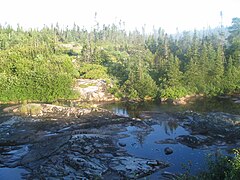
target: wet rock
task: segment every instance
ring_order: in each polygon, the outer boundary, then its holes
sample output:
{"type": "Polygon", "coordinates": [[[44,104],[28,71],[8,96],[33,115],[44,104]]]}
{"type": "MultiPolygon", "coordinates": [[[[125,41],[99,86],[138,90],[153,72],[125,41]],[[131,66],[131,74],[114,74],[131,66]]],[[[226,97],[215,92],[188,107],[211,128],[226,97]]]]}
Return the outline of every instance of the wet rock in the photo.
{"type": "Polygon", "coordinates": [[[1,128],[4,128],[4,126],[7,127],[13,126],[15,123],[20,123],[18,122],[22,120],[22,118],[17,116],[14,116],[12,117],[6,121],[5,121],[0,124],[1,128]]]}
{"type": "Polygon", "coordinates": [[[170,172],[165,171],[161,174],[164,178],[168,179],[172,179],[173,180],[178,178],[179,177],[175,174],[170,172]]]}
{"type": "Polygon", "coordinates": [[[134,157],[116,157],[111,160],[110,165],[109,165],[112,170],[116,171],[121,175],[126,178],[136,178],[143,177],[154,172],[159,169],[167,167],[168,165],[162,162],[155,160],[150,160],[134,157]]]}
{"type": "Polygon", "coordinates": [[[216,144],[217,141],[221,141],[223,143],[233,144],[239,140],[240,138],[240,116],[227,113],[219,112],[214,112],[202,114],[197,113],[193,112],[186,112],[181,114],[184,116],[179,116],[182,120],[181,124],[182,126],[190,131],[192,135],[194,135],[197,139],[192,138],[191,137],[189,142],[188,143],[186,139],[182,141],[181,138],[179,140],[193,147],[195,147],[203,144],[210,145],[216,144]],[[204,135],[205,139],[204,140],[198,135],[204,135]],[[208,137],[207,139],[205,138],[208,137]]]}
{"type": "Polygon", "coordinates": [[[180,143],[193,148],[201,147],[204,144],[208,144],[207,137],[205,139],[204,136],[199,136],[185,135],[181,135],[177,137],[176,140],[180,143]]]}
{"type": "MultiPolygon", "coordinates": [[[[133,128],[140,129],[136,134],[144,138],[145,133],[141,133],[142,129],[146,130],[147,134],[151,132],[151,125],[147,123],[137,122],[130,121],[130,118],[117,117],[108,112],[92,112],[77,118],[73,118],[45,117],[47,118],[39,117],[38,118],[26,117],[8,118],[0,121],[0,145],[4,145],[0,147],[0,167],[12,167],[21,166],[29,170],[26,179],[104,179],[107,173],[115,174],[109,178],[115,177],[119,179],[124,178],[129,178],[142,177],[152,173],[158,169],[166,167],[168,164],[154,160],[131,157],[123,147],[127,145],[118,140],[127,136],[120,133],[127,130],[131,122],[133,126],[139,125],[133,128]]],[[[54,109],[52,105],[49,109],[55,113],[65,113],[65,109],[54,109]]]]}
{"type": "Polygon", "coordinates": [[[167,147],[164,149],[164,153],[167,155],[169,155],[173,153],[173,149],[169,147],[167,147]]]}
{"type": "Polygon", "coordinates": [[[177,144],[178,142],[174,139],[167,138],[167,139],[156,141],[155,142],[155,143],[160,144],[177,144]]]}
{"type": "Polygon", "coordinates": [[[124,147],[127,145],[124,143],[119,142],[119,144],[118,142],[119,146],[124,147]]]}
{"type": "Polygon", "coordinates": [[[69,155],[65,158],[65,160],[66,164],[70,166],[76,170],[80,170],[89,175],[93,177],[100,176],[105,172],[106,172],[108,168],[102,163],[97,159],[95,158],[87,157],[81,158],[83,157],[77,157],[69,155]]]}
{"type": "Polygon", "coordinates": [[[55,137],[51,137],[51,138],[46,137],[44,141],[43,139],[41,142],[35,144],[30,147],[29,148],[29,152],[22,158],[21,163],[22,165],[29,163],[33,161],[36,161],[40,159],[47,158],[55,153],[56,153],[61,150],[61,147],[69,141],[70,137],[68,136],[59,136],[55,137]]]}
{"type": "Polygon", "coordinates": [[[5,165],[5,166],[13,168],[19,166],[20,164],[19,162],[23,156],[27,154],[29,152],[27,144],[22,146],[6,147],[1,150],[4,152],[1,152],[0,157],[1,160],[2,158],[2,163],[6,164],[5,165]]]}
{"type": "Polygon", "coordinates": [[[237,101],[233,101],[235,102],[233,103],[240,104],[240,100],[235,100],[237,101]]]}

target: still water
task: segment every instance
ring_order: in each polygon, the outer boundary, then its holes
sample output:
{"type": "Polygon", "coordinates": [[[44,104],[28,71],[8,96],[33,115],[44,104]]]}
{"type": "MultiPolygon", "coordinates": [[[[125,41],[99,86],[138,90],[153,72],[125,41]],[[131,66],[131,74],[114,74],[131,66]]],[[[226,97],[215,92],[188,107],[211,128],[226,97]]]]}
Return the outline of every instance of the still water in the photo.
{"type": "MultiPolygon", "coordinates": [[[[144,129],[133,126],[129,126],[126,132],[122,133],[127,135],[127,137],[120,140],[121,144],[126,144],[126,149],[129,154],[139,157],[161,160],[170,163],[170,167],[166,168],[162,171],[159,171],[149,176],[148,179],[161,179],[161,173],[164,171],[174,173],[184,173],[188,172],[192,174],[196,174],[207,169],[207,161],[209,157],[214,158],[218,153],[227,154],[228,149],[233,147],[219,146],[207,146],[204,148],[198,149],[189,147],[179,143],[172,144],[156,143],[156,142],[167,139],[174,139],[180,135],[189,135],[189,132],[179,125],[172,127],[168,122],[163,120],[162,122],[151,126],[152,130],[144,134],[144,129]],[[169,155],[165,155],[164,150],[167,146],[172,149],[173,153],[169,155]]],[[[105,105],[104,107],[119,115],[129,117],[141,118],[141,112],[148,111],[158,113],[170,113],[190,110],[198,112],[223,112],[236,114],[240,114],[240,104],[234,104],[231,100],[225,99],[207,99],[209,100],[199,99],[201,100],[196,100],[187,105],[180,105],[176,106],[171,104],[149,103],[132,104],[124,103],[117,103],[105,105]]]]}
{"type": "Polygon", "coordinates": [[[170,103],[151,102],[135,103],[121,103],[123,102],[102,105],[104,106],[103,107],[112,111],[120,115],[134,117],[138,117],[139,113],[143,111],[151,111],[155,112],[164,113],[180,112],[189,110],[197,112],[222,112],[236,114],[240,115],[240,104],[234,103],[231,99],[211,98],[208,99],[204,98],[199,98],[191,101],[186,105],[174,105],[170,103]]]}
{"type": "Polygon", "coordinates": [[[25,174],[28,172],[24,169],[22,169],[18,167],[16,168],[0,168],[0,180],[19,180],[23,178],[24,174],[25,174]]]}
{"type": "MultiPolygon", "coordinates": [[[[170,124],[166,121],[162,120],[160,123],[150,124],[148,130],[140,126],[128,126],[126,131],[120,132],[125,135],[119,140],[124,146],[124,147],[129,154],[134,156],[143,158],[154,159],[161,161],[168,162],[170,166],[145,178],[148,179],[162,179],[162,173],[165,171],[173,173],[179,173],[190,172],[191,174],[195,174],[203,170],[207,170],[207,165],[206,160],[209,156],[209,154],[216,154],[220,152],[226,154],[227,154],[227,149],[232,147],[220,146],[214,146],[198,149],[189,147],[179,143],[174,143],[170,144],[158,143],[160,140],[173,139],[180,135],[189,135],[189,132],[177,124],[170,124]],[[164,154],[164,150],[167,146],[172,149],[173,153],[169,155],[164,154]]],[[[179,112],[189,110],[200,112],[210,112],[215,111],[236,114],[240,114],[240,104],[235,104],[229,99],[201,99],[190,103],[187,105],[180,105],[176,106],[171,104],[149,103],[131,103],[133,104],[125,103],[104,104],[103,107],[112,111],[119,115],[128,117],[141,118],[142,111],[147,111],[161,114],[179,112]]],[[[0,180],[7,180],[12,179],[17,180],[26,178],[27,171],[19,167],[13,168],[0,167],[0,180]]],[[[4,106],[0,106],[0,111],[4,106]]],[[[3,123],[4,119],[1,120],[3,123]]]]}

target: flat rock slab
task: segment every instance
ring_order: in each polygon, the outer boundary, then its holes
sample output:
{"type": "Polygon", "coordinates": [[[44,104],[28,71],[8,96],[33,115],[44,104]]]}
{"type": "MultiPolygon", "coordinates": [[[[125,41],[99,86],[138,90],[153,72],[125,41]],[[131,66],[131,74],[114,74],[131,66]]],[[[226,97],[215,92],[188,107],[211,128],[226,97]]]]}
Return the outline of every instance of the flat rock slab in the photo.
{"type": "Polygon", "coordinates": [[[158,169],[168,167],[168,164],[161,162],[157,160],[152,160],[134,157],[114,157],[116,158],[112,158],[112,160],[109,165],[112,170],[116,171],[126,178],[136,178],[143,177],[152,173],[158,169]]]}
{"type": "Polygon", "coordinates": [[[14,116],[7,118],[0,122],[0,168],[24,167],[29,172],[23,176],[26,179],[103,179],[111,177],[122,179],[128,179],[142,177],[149,175],[159,169],[167,167],[167,163],[162,162],[155,160],[133,157],[126,152],[125,145],[119,145],[119,139],[122,137],[121,132],[125,132],[127,127],[134,125],[139,126],[141,123],[144,129],[152,129],[143,123],[134,121],[129,118],[118,117],[108,112],[94,112],[84,115],[79,118],[55,118],[53,121],[52,118],[32,117],[26,117],[14,116]]]}

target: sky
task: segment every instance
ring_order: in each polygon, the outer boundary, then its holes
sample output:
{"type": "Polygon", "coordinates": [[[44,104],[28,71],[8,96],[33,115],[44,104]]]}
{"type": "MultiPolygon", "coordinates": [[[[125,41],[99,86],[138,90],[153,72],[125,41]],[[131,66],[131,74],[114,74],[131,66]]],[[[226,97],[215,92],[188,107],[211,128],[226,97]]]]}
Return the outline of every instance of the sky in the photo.
{"type": "Polygon", "coordinates": [[[141,29],[144,25],[147,31],[151,31],[153,27],[157,28],[161,27],[168,33],[175,33],[177,28],[179,31],[188,30],[213,28],[219,26],[220,26],[221,20],[220,11],[222,11],[223,17],[222,21],[224,26],[229,26],[233,17],[240,17],[240,0],[0,0],[0,24],[9,24],[15,27],[19,23],[24,29],[33,28],[41,28],[44,24],[47,25],[55,24],[58,22],[61,27],[71,26],[75,23],[81,27],[89,28],[94,26],[95,22],[95,12],[97,12],[96,20],[102,25],[105,24],[119,23],[120,20],[125,23],[125,28],[128,30],[141,29]]]}

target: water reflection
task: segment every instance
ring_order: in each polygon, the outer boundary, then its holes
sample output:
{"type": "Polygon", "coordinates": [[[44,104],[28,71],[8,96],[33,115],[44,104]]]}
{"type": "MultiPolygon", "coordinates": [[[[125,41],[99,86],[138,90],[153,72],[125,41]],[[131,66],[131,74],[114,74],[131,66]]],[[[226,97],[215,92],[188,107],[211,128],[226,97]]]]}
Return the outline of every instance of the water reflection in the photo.
{"type": "MultiPolygon", "coordinates": [[[[126,144],[126,149],[128,153],[138,157],[162,160],[171,163],[170,167],[164,170],[175,173],[184,173],[187,167],[191,174],[195,174],[201,171],[206,170],[207,166],[207,159],[211,153],[212,154],[220,149],[221,153],[227,154],[227,147],[208,146],[203,149],[192,148],[177,142],[176,139],[179,135],[189,135],[189,132],[184,129],[183,127],[179,126],[177,121],[171,118],[165,119],[164,118],[155,116],[149,118],[158,119],[158,123],[149,125],[144,121],[145,124],[139,127],[129,126],[124,134],[128,135],[128,137],[121,139],[120,142],[126,144]],[[165,155],[164,150],[167,146],[174,150],[172,155],[165,155]],[[160,142],[162,143],[155,143],[160,142]]],[[[111,110],[117,114],[120,115],[144,119],[149,119],[142,115],[147,111],[152,112],[157,115],[183,111],[190,110],[200,112],[209,112],[216,111],[236,114],[240,114],[240,104],[235,104],[229,99],[219,99],[216,98],[212,99],[197,99],[187,105],[182,106],[180,105],[176,106],[171,104],[149,103],[130,104],[126,103],[118,103],[107,105],[104,107],[111,110]]],[[[157,172],[149,176],[149,179],[161,179],[161,173],[157,172]]]]}
{"type": "Polygon", "coordinates": [[[165,131],[162,131],[166,133],[165,134],[170,136],[170,135],[175,133],[175,132],[178,127],[178,125],[176,121],[171,121],[172,120],[168,121],[161,121],[158,123],[162,128],[163,126],[163,130],[165,131]]]}
{"type": "Polygon", "coordinates": [[[204,169],[206,165],[205,158],[209,152],[208,150],[203,150],[195,149],[185,146],[181,144],[161,144],[155,143],[160,140],[171,139],[175,139],[179,135],[189,135],[189,133],[183,128],[179,126],[174,129],[172,129],[168,126],[168,122],[163,122],[163,123],[151,126],[151,131],[145,132],[145,129],[129,127],[127,131],[123,133],[129,136],[120,140],[120,142],[126,144],[126,149],[128,153],[138,157],[156,159],[168,162],[172,165],[165,170],[172,172],[176,172],[180,173],[186,171],[182,168],[182,164],[188,164],[189,160],[192,162],[191,168],[191,173],[195,173],[200,171],[204,169]],[[166,147],[170,147],[173,149],[174,153],[170,155],[165,155],[164,150],[166,147]]]}
{"type": "Polygon", "coordinates": [[[231,99],[211,98],[199,98],[193,100],[186,105],[175,105],[164,103],[166,104],[162,104],[159,102],[153,102],[131,103],[124,103],[122,102],[110,104],[105,104],[103,107],[113,111],[120,115],[128,116],[133,117],[140,118],[140,112],[143,111],[154,111],[163,113],[164,112],[169,113],[183,111],[190,110],[200,112],[222,112],[236,114],[240,114],[240,104],[234,103],[231,99]]]}

